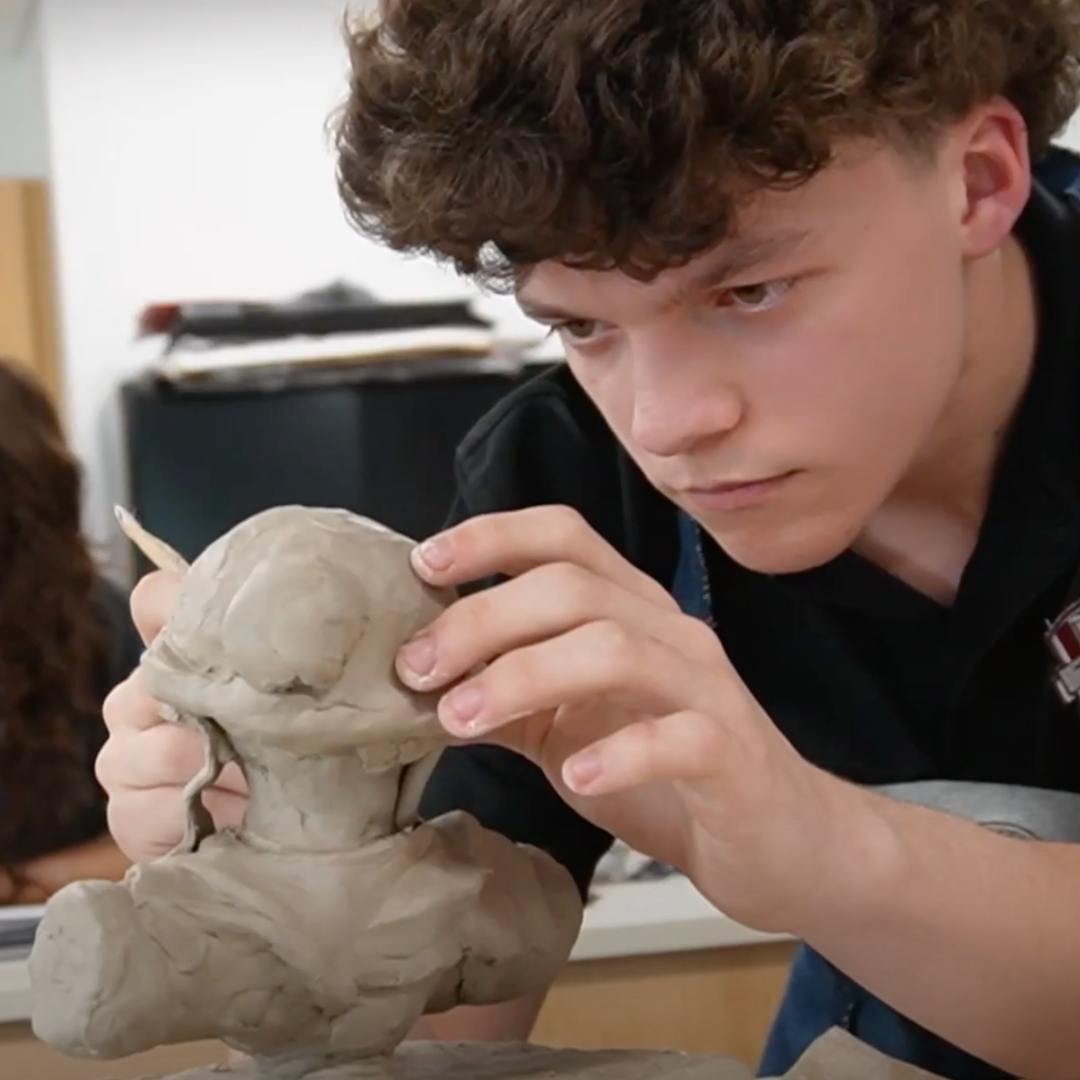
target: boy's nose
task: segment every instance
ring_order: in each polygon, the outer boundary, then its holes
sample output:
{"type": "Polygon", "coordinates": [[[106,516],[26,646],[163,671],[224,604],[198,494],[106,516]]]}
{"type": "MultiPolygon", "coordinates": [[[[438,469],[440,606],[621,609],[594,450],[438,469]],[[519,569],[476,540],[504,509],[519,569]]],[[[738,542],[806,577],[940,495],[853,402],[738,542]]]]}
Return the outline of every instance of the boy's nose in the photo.
{"type": "Polygon", "coordinates": [[[648,454],[657,457],[672,457],[686,454],[702,443],[715,441],[736,428],[743,418],[744,406],[742,395],[735,387],[714,377],[704,380],[692,378],[693,367],[680,364],[666,366],[638,364],[635,368],[630,435],[635,445],[648,454]]]}

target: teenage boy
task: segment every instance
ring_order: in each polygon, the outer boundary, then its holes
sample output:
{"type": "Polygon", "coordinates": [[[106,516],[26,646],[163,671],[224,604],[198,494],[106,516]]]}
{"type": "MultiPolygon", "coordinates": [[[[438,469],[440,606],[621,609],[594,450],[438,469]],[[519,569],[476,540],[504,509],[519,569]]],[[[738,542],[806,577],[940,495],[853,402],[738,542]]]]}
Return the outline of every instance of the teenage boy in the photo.
{"type": "MultiPolygon", "coordinates": [[[[512,288],[522,309],[561,336],[568,362],[512,395],[472,432],[457,458],[460,492],[448,531],[417,548],[417,573],[468,593],[401,654],[399,675],[413,687],[446,691],[440,715],[462,744],[448,753],[426,792],[427,813],[462,807],[493,828],[551,850],[585,888],[612,834],[682,869],[719,908],[750,926],[790,932],[805,942],[760,1069],[779,1074],[824,1029],[841,1024],[880,1049],[946,1077],[1066,1080],[1080,1067],[1080,846],[1023,840],[872,789],[927,779],[1013,785],[1039,792],[1080,792],[1080,715],[1055,695],[1044,629],[1066,605],[1080,554],[1080,217],[1064,190],[1077,164],[1049,147],[1079,103],[1080,4],[1063,0],[385,0],[374,22],[351,32],[352,82],[339,130],[341,192],[357,228],[401,251],[435,254],[481,282],[512,288]]],[[[179,786],[198,768],[197,752],[130,680],[109,701],[110,741],[99,762],[117,840],[136,858],[169,848],[179,826],[179,786]]],[[[427,1034],[499,1037],[527,1033],[539,1001],[428,1019],[427,1034]]],[[[133,610],[148,637],[166,617],[175,585],[156,574],[137,588],[133,610]]],[[[210,804],[219,821],[236,820],[243,784],[230,773],[210,804]]]]}

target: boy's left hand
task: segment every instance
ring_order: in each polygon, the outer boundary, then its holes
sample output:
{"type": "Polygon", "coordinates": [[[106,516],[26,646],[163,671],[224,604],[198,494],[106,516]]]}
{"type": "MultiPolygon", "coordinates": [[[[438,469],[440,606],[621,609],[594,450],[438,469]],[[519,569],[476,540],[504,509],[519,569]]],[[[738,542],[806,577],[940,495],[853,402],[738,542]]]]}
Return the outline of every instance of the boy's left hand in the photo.
{"type": "MultiPolygon", "coordinates": [[[[860,793],[806,763],[781,734],[735,672],[714,632],[699,620],[684,614],[660,585],[627,562],[572,510],[555,506],[472,518],[416,549],[417,574],[433,585],[453,586],[497,575],[508,580],[457,601],[399,655],[398,672],[409,686],[429,692],[457,683],[440,701],[440,717],[451,736],[507,746],[539,764],[563,797],[581,814],[644,853],[681,868],[726,914],[761,928],[790,929],[828,874],[830,860],[851,860],[852,804],[860,793]]],[[[845,877],[837,866],[830,888],[845,877]]]]}

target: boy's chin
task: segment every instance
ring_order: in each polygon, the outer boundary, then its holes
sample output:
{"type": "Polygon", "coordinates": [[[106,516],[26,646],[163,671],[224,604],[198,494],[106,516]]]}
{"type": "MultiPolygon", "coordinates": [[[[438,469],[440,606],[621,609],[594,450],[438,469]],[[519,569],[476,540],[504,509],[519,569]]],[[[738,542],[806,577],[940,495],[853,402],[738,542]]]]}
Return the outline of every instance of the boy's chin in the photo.
{"type": "Polygon", "coordinates": [[[829,563],[848,549],[853,541],[852,530],[830,527],[823,522],[815,526],[805,521],[799,521],[786,526],[774,526],[768,529],[717,530],[706,529],[729,558],[749,571],[767,575],[782,575],[808,571],[829,563]]]}

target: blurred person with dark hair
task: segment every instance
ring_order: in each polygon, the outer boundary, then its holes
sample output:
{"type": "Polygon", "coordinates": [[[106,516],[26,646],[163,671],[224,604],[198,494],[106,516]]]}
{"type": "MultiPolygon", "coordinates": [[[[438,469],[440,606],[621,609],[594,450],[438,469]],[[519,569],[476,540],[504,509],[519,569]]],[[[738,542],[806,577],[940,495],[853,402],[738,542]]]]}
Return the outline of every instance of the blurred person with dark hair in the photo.
{"type": "Polygon", "coordinates": [[[108,688],[134,668],[141,649],[123,594],[100,575],[81,529],[81,472],[48,395],[30,371],[15,361],[0,360],[0,743],[0,903],[40,902],[71,880],[120,877],[129,864],[108,835],[105,798],[94,776],[94,762],[107,733],[100,715],[108,688]]]}

